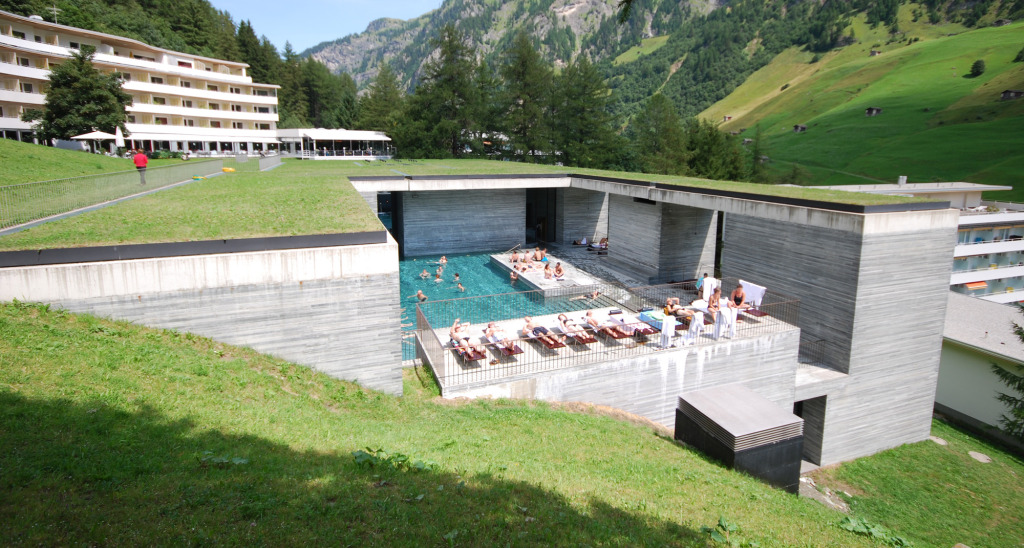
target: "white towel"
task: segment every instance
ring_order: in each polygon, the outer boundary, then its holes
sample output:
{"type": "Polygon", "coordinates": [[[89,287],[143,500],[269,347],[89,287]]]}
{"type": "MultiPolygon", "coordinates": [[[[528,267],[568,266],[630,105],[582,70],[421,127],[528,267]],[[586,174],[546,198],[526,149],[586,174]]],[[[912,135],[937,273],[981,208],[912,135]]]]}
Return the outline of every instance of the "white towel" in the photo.
{"type": "Polygon", "coordinates": [[[691,319],[690,327],[683,337],[683,341],[684,345],[694,344],[699,338],[703,330],[704,318],[704,312],[696,312],[691,319]]]}
{"type": "Polygon", "coordinates": [[[660,346],[663,348],[669,348],[672,344],[672,339],[674,335],[676,322],[674,315],[666,315],[661,324],[660,346]]]}
{"type": "Polygon", "coordinates": [[[744,288],[746,296],[746,302],[752,305],[752,307],[756,308],[760,307],[763,299],[766,293],[766,287],[746,281],[740,279],[740,283],[744,288]]]}
{"type": "Polygon", "coordinates": [[[702,287],[702,299],[706,301],[710,301],[710,299],[713,294],[714,290],[719,286],[720,282],[716,278],[709,277],[704,280],[702,287]]]}

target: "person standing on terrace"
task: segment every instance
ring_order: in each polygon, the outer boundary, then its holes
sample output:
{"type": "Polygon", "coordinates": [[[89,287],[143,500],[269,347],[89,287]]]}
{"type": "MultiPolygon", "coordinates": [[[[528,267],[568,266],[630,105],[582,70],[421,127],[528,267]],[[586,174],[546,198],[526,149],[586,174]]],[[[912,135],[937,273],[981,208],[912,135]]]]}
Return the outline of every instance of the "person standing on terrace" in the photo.
{"type": "Polygon", "coordinates": [[[140,176],[140,185],[146,185],[145,175],[148,162],[148,158],[142,150],[137,150],[135,155],[133,157],[133,162],[140,176]]]}

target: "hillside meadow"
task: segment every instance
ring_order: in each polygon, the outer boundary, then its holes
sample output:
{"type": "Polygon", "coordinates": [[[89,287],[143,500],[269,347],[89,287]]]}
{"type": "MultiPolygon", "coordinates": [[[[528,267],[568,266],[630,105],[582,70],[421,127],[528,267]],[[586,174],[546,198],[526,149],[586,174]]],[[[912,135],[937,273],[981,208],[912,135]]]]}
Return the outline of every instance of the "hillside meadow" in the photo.
{"type": "Polygon", "coordinates": [[[0,303],[0,432],[5,448],[0,454],[0,543],[6,544],[182,545],[187,544],[271,545],[324,544],[387,546],[714,546],[704,527],[715,527],[719,520],[737,528],[730,537],[745,546],[881,546],[898,539],[919,546],[948,546],[961,541],[974,547],[1019,545],[1024,466],[1019,460],[938,424],[935,428],[952,442],[945,448],[925,441],[827,471],[849,491],[855,518],[886,529],[886,540],[856,534],[839,526],[844,516],[810,500],[792,496],[729,470],[674,442],[662,431],[640,421],[614,420],[593,407],[506,400],[444,401],[426,370],[407,370],[404,397],[386,396],[265,355],[180,332],[159,330],[21,303],[0,303]],[[996,461],[985,467],[961,455],[967,448],[983,450],[996,461]]]}
{"type": "Polygon", "coordinates": [[[1000,101],[1003,89],[1024,89],[1024,64],[1012,60],[1024,45],[1024,23],[967,31],[952,24],[936,27],[912,20],[912,4],[901,7],[900,28],[904,30],[903,41],[890,41],[884,28],[871,29],[859,15],[851,26],[859,43],[819,56],[791,48],[702,115],[720,121],[726,114],[734,117],[720,127],[727,131],[743,130],[742,137],[751,137],[759,126],[773,171],[782,175],[796,163],[807,171],[807,183],[836,184],[895,181],[899,175],[908,175],[911,182],[958,181],[1016,186],[1014,191],[985,194],[990,199],[1024,201],[1024,134],[1018,130],[1024,120],[1024,101],[1000,101]],[[974,79],[968,73],[974,60],[984,59],[987,70],[974,79]],[[883,108],[881,115],[865,117],[867,107],[883,108]],[[796,123],[808,126],[806,133],[793,133],[796,123]],[[870,57],[869,50],[879,50],[882,54],[870,57]]]}

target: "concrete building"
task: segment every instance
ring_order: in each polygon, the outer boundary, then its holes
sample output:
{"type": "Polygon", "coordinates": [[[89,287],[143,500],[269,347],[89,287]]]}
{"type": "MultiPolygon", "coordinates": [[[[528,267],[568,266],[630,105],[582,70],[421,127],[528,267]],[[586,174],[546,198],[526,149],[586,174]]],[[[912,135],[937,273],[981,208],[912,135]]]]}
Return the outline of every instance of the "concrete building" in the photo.
{"type": "Polygon", "coordinates": [[[94,63],[100,70],[121,73],[124,79],[123,89],[133,96],[133,103],[128,109],[128,146],[154,150],[237,153],[276,149],[278,141],[277,85],[256,83],[247,73],[247,64],[162,49],[131,39],[47,22],[35,17],[24,17],[0,10],[0,129],[4,137],[33,142],[34,136],[30,123],[21,121],[20,116],[27,109],[43,107],[50,68],[71,57],[73,52],[86,45],[95,47],[94,63]]]}
{"type": "MultiPolygon", "coordinates": [[[[957,218],[947,201],[863,206],[583,175],[512,175],[508,176],[423,176],[352,178],[354,186],[374,205],[377,192],[391,193],[393,233],[402,253],[410,256],[462,251],[506,249],[525,243],[527,231],[543,240],[567,244],[585,235],[590,241],[609,236],[607,262],[645,285],[697,277],[703,265],[717,264],[725,277],[746,279],[800,300],[799,318],[776,332],[666,352],[615,355],[594,361],[565,360],[562,366],[536,369],[525,377],[498,377],[450,390],[446,395],[501,394],[555,400],[575,399],[620,407],[662,422],[682,392],[739,382],[780,406],[798,411],[805,421],[804,459],[822,465],[859,457],[905,443],[927,439],[930,429],[957,218]],[[804,353],[817,356],[813,363],[800,363],[804,353]]],[[[444,341],[435,337],[432,351],[436,356],[444,341]]]]}
{"type": "Polygon", "coordinates": [[[959,223],[950,284],[952,291],[1000,303],[1024,302],[1024,205],[982,200],[982,192],[1013,190],[1010,186],[984,185],[960,182],[864,185],[844,185],[818,188],[882,194],[914,196],[949,201],[952,207],[959,209],[959,223]]]}
{"type": "Polygon", "coordinates": [[[1008,408],[996,399],[997,393],[1009,393],[1010,389],[991,371],[994,364],[1018,375],[1024,375],[1024,343],[1013,331],[1013,325],[1024,326],[1024,317],[1018,309],[950,292],[943,338],[941,364],[935,403],[936,410],[954,418],[984,429],[998,426],[1000,417],[1008,412],[1008,408]]]}

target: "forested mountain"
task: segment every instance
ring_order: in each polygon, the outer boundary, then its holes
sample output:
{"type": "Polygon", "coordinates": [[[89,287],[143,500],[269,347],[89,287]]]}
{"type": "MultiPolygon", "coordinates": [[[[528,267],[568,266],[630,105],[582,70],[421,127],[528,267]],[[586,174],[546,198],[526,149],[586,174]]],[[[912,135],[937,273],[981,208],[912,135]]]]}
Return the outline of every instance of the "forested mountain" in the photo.
{"type": "Polygon", "coordinates": [[[372,79],[381,63],[388,63],[406,88],[412,90],[427,59],[433,52],[429,42],[445,24],[453,24],[465,36],[478,55],[492,64],[498,55],[509,47],[515,34],[520,31],[526,32],[543,58],[561,69],[582,52],[596,62],[608,58],[646,38],[664,35],[672,31],[693,13],[703,13],[715,7],[717,0],[636,0],[635,16],[620,25],[617,21],[617,0],[447,0],[438,9],[411,20],[381,19],[370,24],[366,31],[321,44],[302,52],[322,62],[335,71],[350,73],[361,87],[372,79]]]}

